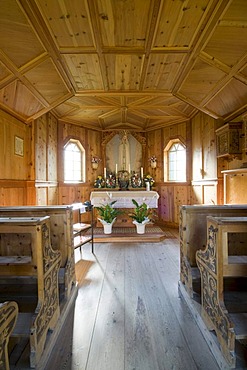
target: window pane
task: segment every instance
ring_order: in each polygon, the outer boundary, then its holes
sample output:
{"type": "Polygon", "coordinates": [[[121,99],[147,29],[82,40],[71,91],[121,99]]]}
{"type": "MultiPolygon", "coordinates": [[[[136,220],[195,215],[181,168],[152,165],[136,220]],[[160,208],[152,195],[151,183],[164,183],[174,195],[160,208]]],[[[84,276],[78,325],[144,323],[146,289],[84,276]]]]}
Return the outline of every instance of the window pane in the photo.
{"type": "Polygon", "coordinates": [[[174,143],[168,152],[168,180],[171,181],[186,181],[186,149],[179,143],[174,143]]]}
{"type": "Polygon", "coordinates": [[[65,146],[64,151],[64,180],[70,182],[78,182],[83,180],[82,173],[82,166],[84,163],[83,158],[84,160],[84,151],[80,148],[79,143],[78,141],[78,143],[74,141],[71,141],[65,146]]]}

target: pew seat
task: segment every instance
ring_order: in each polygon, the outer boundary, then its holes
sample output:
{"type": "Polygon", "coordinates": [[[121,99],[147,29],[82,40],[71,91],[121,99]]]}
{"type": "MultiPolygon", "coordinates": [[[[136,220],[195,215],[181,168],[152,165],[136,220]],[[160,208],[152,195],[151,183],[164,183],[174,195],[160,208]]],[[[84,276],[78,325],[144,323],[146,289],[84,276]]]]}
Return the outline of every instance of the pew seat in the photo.
{"type": "Polygon", "coordinates": [[[236,344],[236,340],[247,340],[247,299],[246,294],[247,290],[246,286],[247,270],[247,217],[215,217],[207,216],[207,243],[205,248],[196,252],[196,259],[201,275],[201,314],[204,321],[209,330],[215,332],[221,348],[222,353],[231,368],[235,368],[236,364],[236,354],[235,350],[236,344]],[[231,306],[234,311],[230,312],[230,306],[227,305],[226,295],[226,282],[231,278],[231,283],[236,280],[235,286],[242,289],[242,293],[245,293],[246,300],[242,306],[245,311],[241,313],[239,303],[237,307],[231,306]],[[237,242],[232,245],[230,242],[232,237],[237,242]]]}
{"type": "MultiPolygon", "coordinates": [[[[13,332],[13,336],[24,336],[29,335],[30,349],[30,367],[35,368],[41,358],[47,337],[48,331],[54,329],[58,321],[60,314],[59,297],[58,278],[61,261],[61,253],[57,250],[52,250],[50,239],[50,216],[43,217],[0,217],[0,258],[1,262],[0,277],[4,282],[4,286],[8,285],[8,278],[10,286],[14,287],[16,283],[25,281],[28,286],[28,278],[31,278],[32,285],[36,283],[36,307],[30,312],[20,312],[18,316],[18,324],[15,331],[13,332]]],[[[29,307],[29,300],[25,306],[29,307]]]]}

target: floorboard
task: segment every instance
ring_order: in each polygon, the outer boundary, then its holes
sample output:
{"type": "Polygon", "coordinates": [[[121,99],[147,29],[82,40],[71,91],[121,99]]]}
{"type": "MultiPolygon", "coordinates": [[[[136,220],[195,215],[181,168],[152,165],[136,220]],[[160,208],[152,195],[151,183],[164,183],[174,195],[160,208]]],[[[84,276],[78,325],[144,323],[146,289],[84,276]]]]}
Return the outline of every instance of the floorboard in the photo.
{"type": "Polygon", "coordinates": [[[219,368],[194,319],[190,313],[186,304],[179,296],[178,291],[179,269],[179,243],[173,234],[171,239],[166,239],[158,243],[95,243],[95,256],[91,254],[90,245],[83,247],[82,254],[77,249],[76,254],[76,272],[78,279],[78,294],[74,310],[65,326],[61,340],[56,346],[44,370],[55,368],[66,370],[185,370],[199,369],[204,370],[215,370],[219,368]]]}

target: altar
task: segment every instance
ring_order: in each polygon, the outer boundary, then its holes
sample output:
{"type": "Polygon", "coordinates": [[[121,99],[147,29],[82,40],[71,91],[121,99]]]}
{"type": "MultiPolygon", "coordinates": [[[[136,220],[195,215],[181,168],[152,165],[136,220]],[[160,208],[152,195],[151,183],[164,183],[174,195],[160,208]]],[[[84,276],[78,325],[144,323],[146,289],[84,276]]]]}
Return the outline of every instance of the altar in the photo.
{"type": "Polygon", "coordinates": [[[139,190],[131,191],[132,190],[126,191],[119,191],[106,190],[102,191],[95,191],[91,192],[90,200],[93,206],[96,207],[115,201],[114,207],[119,208],[135,208],[132,202],[132,198],[136,200],[138,204],[146,203],[150,208],[158,208],[158,204],[159,194],[155,191],[137,191],[139,190]]]}
{"type": "MultiPolygon", "coordinates": [[[[129,190],[129,191],[116,191],[108,189],[110,190],[99,191],[95,191],[91,192],[90,198],[91,202],[94,207],[98,207],[107,204],[111,202],[116,201],[113,207],[123,209],[123,214],[118,217],[116,222],[113,226],[130,227],[134,227],[132,221],[128,215],[128,209],[133,209],[134,207],[132,202],[132,198],[136,200],[138,204],[146,203],[150,208],[158,208],[158,204],[159,194],[155,191],[134,190],[134,191],[129,190]]],[[[96,225],[100,227],[100,224],[96,225]]]]}

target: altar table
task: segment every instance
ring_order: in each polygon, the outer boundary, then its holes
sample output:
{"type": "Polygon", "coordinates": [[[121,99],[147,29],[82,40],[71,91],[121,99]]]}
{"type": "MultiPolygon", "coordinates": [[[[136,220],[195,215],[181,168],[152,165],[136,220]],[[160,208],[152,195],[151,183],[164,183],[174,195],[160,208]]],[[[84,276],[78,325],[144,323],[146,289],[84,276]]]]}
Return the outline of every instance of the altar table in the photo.
{"type": "Polygon", "coordinates": [[[155,191],[130,191],[132,190],[126,191],[116,191],[107,190],[103,191],[95,191],[91,192],[90,200],[93,206],[98,207],[104,205],[113,201],[117,202],[114,204],[115,208],[136,208],[132,202],[132,198],[136,200],[138,204],[146,203],[150,208],[158,208],[158,204],[159,194],[155,191]]]}

